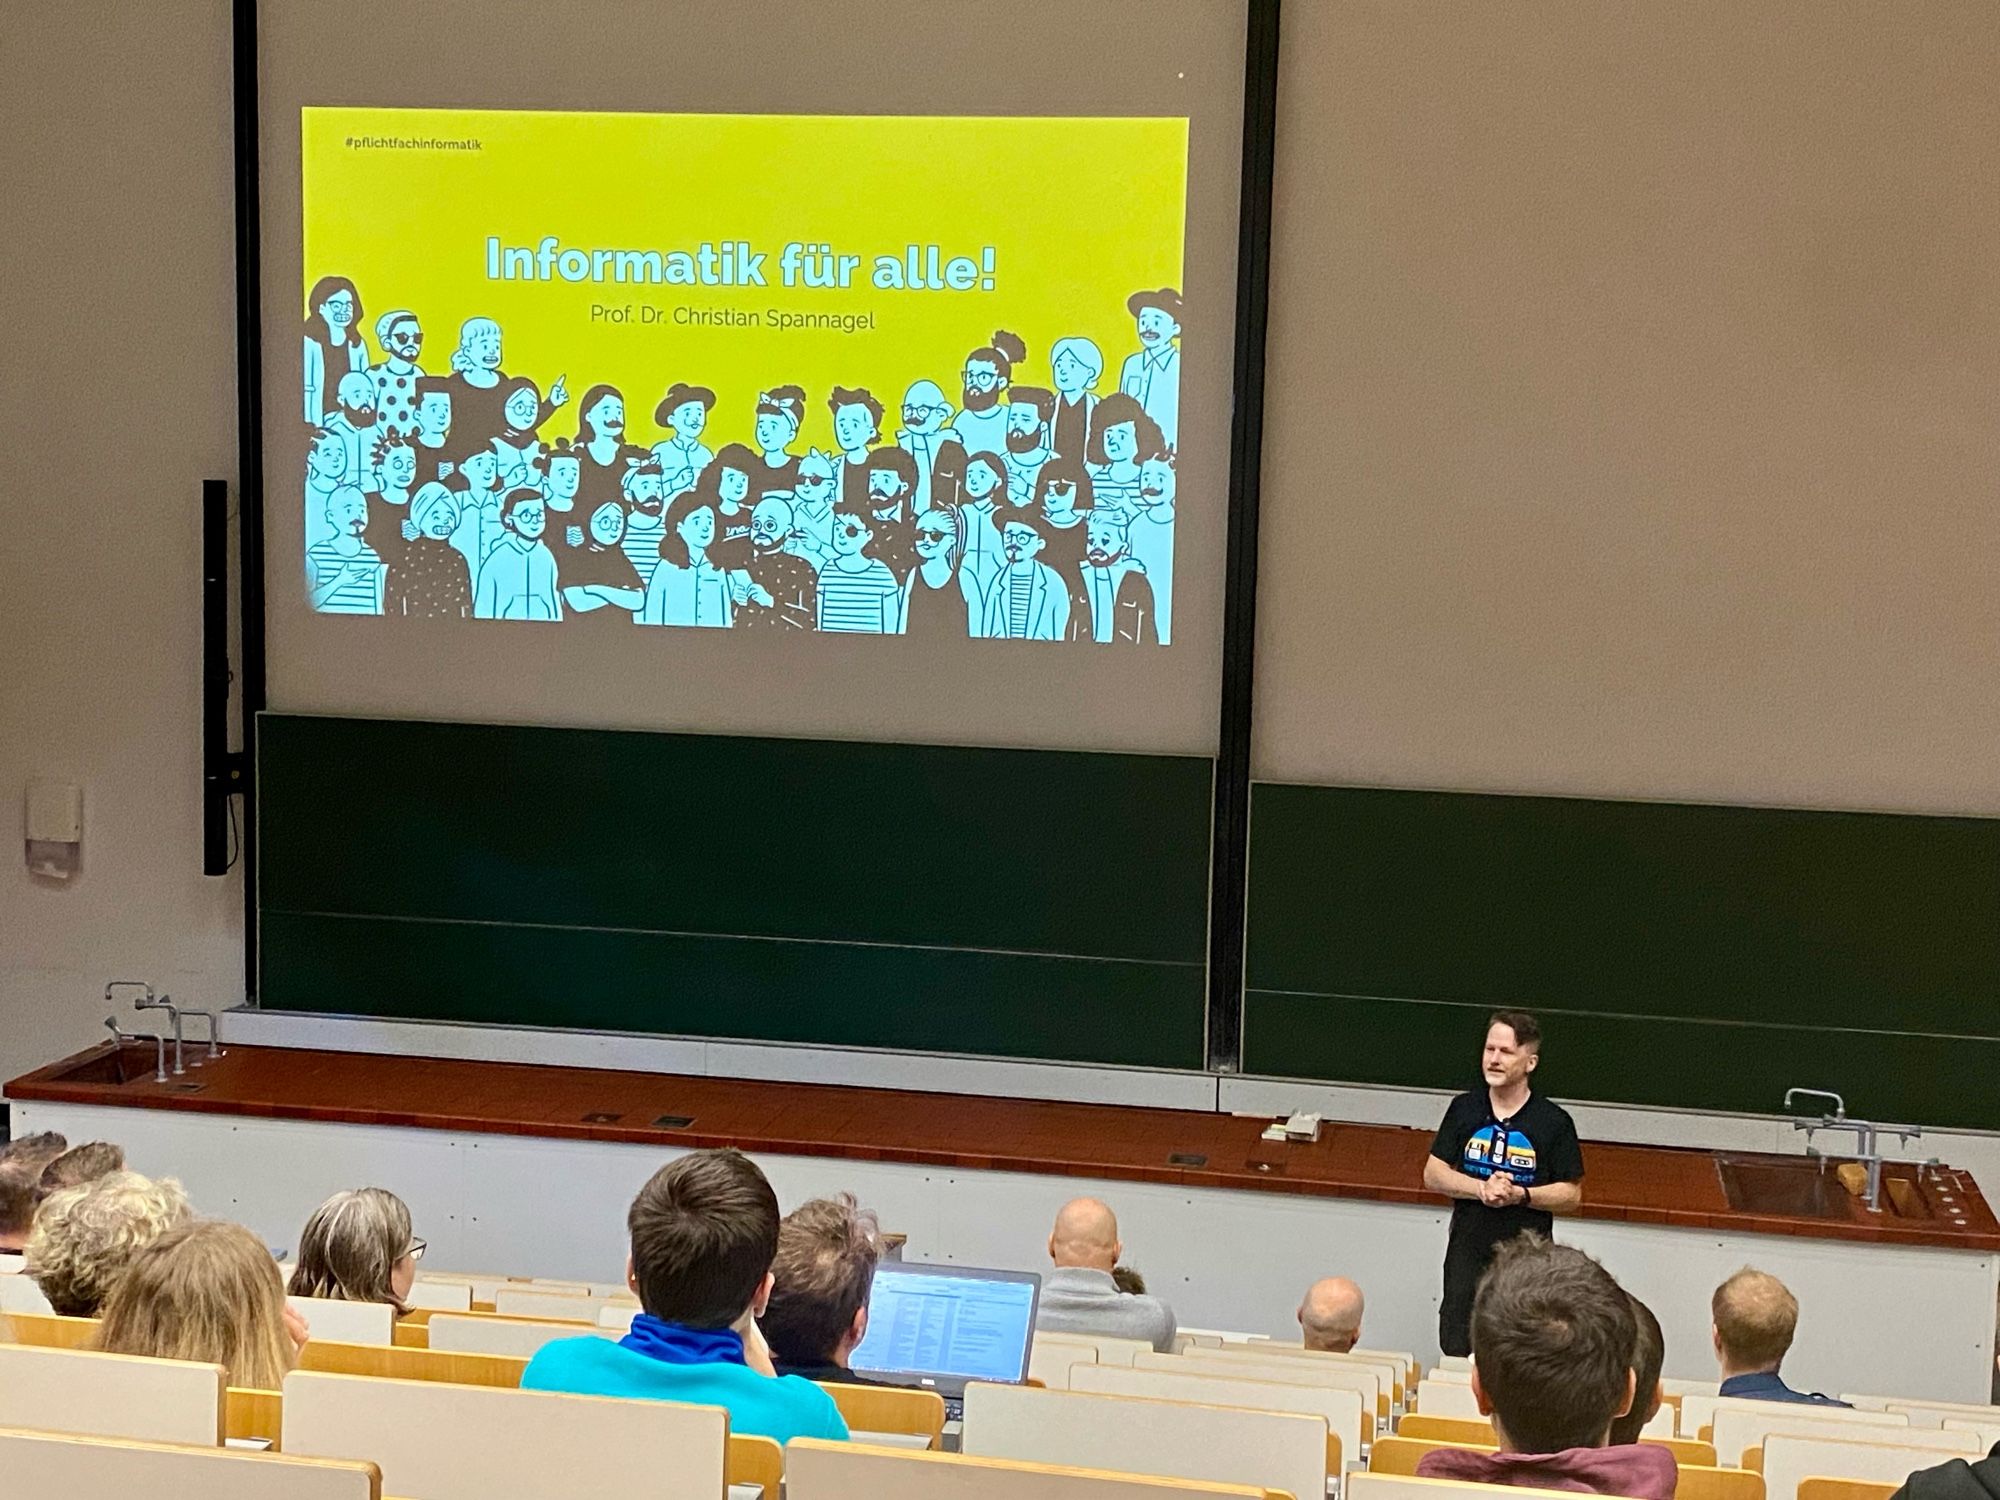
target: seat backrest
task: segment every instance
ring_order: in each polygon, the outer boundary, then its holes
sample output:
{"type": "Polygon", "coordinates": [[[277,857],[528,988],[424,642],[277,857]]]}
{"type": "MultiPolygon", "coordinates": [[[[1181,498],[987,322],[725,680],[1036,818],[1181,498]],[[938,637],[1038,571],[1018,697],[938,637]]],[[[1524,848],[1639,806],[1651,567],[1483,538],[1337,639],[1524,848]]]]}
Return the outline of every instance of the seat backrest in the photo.
{"type": "Polygon", "coordinates": [[[1418,1463],[1425,1454],[1441,1449],[1453,1449],[1475,1452],[1497,1452],[1497,1444],[1448,1442],[1398,1435],[1378,1436],[1370,1450],[1367,1467],[1368,1472],[1398,1475],[1414,1475],[1418,1463]]]}
{"type": "MultiPolygon", "coordinates": [[[[1905,1413],[1912,1427],[1941,1427],[1947,1420],[1953,1420],[2000,1424],[2000,1408],[1989,1404],[1955,1403],[1919,1401],[1896,1398],[1889,1398],[1870,1408],[1905,1413]]],[[[1842,1397],[1857,1406],[1865,1406],[1870,1399],[1842,1397]]]]}
{"type": "Polygon", "coordinates": [[[54,1310],[34,1279],[19,1271],[0,1274],[0,1312],[14,1313],[51,1314],[54,1310]]]}
{"type": "Polygon", "coordinates": [[[1343,1500],[1472,1500],[1476,1496],[1491,1500],[1520,1500],[1524,1497],[1537,1497],[1541,1500],[1573,1500],[1574,1492],[1510,1486],[1505,1488],[1457,1481],[1422,1478],[1397,1474],[1359,1471],[1349,1473],[1344,1483],[1343,1500]]]}
{"type": "Polygon", "coordinates": [[[1253,1380],[1230,1376],[1111,1366],[1080,1366],[1073,1368],[1070,1390],[1314,1415],[1324,1418],[1335,1442],[1328,1455],[1329,1472],[1340,1473],[1346,1458],[1357,1457],[1374,1431],[1373,1414],[1365,1410],[1360,1392],[1253,1380]]]}
{"type": "Polygon", "coordinates": [[[1900,1413],[1870,1412],[1804,1403],[1766,1401],[1742,1398],[1722,1398],[1714,1405],[1712,1442],[1722,1466],[1742,1466],[1744,1454],[1752,1447],[1760,1446],[1768,1434],[1779,1431],[1794,1432],[1803,1427],[1808,1436],[1825,1427],[1910,1427],[1907,1418],[1900,1413]]]}
{"type": "Polygon", "coordinates": [[[822,1386],[833,1400],[852,1433],[892,1434],[922,1438],[927,1446],[939,1446],[946,1419],[944,1400],[934,1391],[907,1387],[867,1385],[830,1381],[822,1386]]]}
{"type": "Polygon", "coordinates": [[[413,1284],[406,1301],[411,1308],[444,1311],[466,1312],[472,1310],[473,1288],[470,1282],[439,1280],[419,1280],[413,1284]]]}
{"type": "Polygon", "coordinates": [[[1197,1343],[1212,1346],[1235,1343],[1269,1342],[1269,1335],[1240,1331],[1179,1325],[1178,1333],[1192,1335],[1197,1343]]]}
{"type": "Polygon", "coordinates": [[[627,1332],[642,1309],[636,1306],[607,1303],[598,1303],[597,1326],[613,1331],[622,1337],[627,1332]]]}
{"type": "Polygon", "coordinates": [[[1881,1440],[1773,1434],[1763,1444],[1763,1470],[1766,1483],[1766,1500],[1796,1500],[1801,1481],[1813,1477],[1900,1483],[1914,1472],[1946,1461],[1951,1451],[1967,1457],[1984,1455],[1974,1434],[1945,1434],[1926,1431],[1920,1435],[1929,1440],[1919,1445],[1905,1440],[1920,1436],[1912,1431],[1882,1436],[1881,1440]],[[1955,1436],[1962,1440],[1955,1449],[1940,1452],[1934,1441],[1955,1436]]]}
{"type": "Polygon", "coordinates": [[[74,1349],[87,1349],[95,1342],[100,1325],[97,1319],[17,1312],[9,1314],[10,1342],[44,1347],[74,1349]]]}
{"type": "Polygon", "coordinates": [[[1386,1420],[1391,1413],[1390,1392],[1381,1369],[1369,1363],[1334,1359],[1310,1359],[1273,1353],[1260,1357],[1249,1349],[1209,1350],[1197,1348],[1178,1356],[1140,1356],[1138,1365],[1159,1368],[1158,1360],[1166,1358],[1219,1371],[1232,1371],[1242,1378],[1272,1379],[1290,1383],[1309,1383],[1364,1392],[1378,1420],[1386,1420]]]}
{"type": "Polygon", "coordinates": [[[1327,1423],[1321,1417],[975,1382],[966,1388],[961,1449],[972,1455],[1190,1479],[1250,1484],[1319,1500],[1327,1483],[1327,1423]]]}
{"type": "Polygon", "coordinates": [[[1716,1379],[1702,1379],[1678,1378],[1662,1376],[1659,1383],[1666,1394],[1674,1396],[1702,1395],[1709,1396],[1719,1396],[1720,1381],[1716,1379]]]}
{"type": "Polygon", "coordinates": [[[1765,1481],[1761,1473],[1744,1469],[1679,1464],[1675,1500],[1766,1500],[1765,1481]]]}
{"type": "Polygon", "coordinates": [[[292,1296],[286,1300],[308,1323],[313,1337],[353,1344],[392,1345],[397,1313],[389,1304],[292,1296]]]}
{"type": "Polygon", "coordinates": [[[1250,1345],[1225,1345],[1221,1351],[1201,1350],[1196,1352],[1206,1357],[1260,1360],[1275,1358],[1288,1358],[1316,1364],[1336,1363],[1363,1366],[1376,1370],[1381,1377],[1383,1394],[1392,1402],[1400,1403],[1404,1398],[1404,1388],[1409,1372],[1407,1363],[1394,1355],[1357,1352],[1339,1353],[1305,1349],[1299,1343],[1271,1341],[1250,1345]]]}
{"type": "Polygon", "coordinates": [[[378,1469],[371,1463],[326,1460],[40,1432],[0,1431],[0,1469],[12,1494],[27,1496],[198,1496],[205,1500],[380,1500],[378,1469]]]}
{"type": "Polygon", "coordinates": [[[224,1370],[216,1365],[17,1345],[0,1346],[0,1427],[92,1435],[208,1447],[220,1446],[224,1436],[224,1370]]]}
{"type": "Polygon", "coordinates": [[[0,1252],[0,1274],[10,1274],[22,1272],[25,1267],[25,1255],[18,1252],[0,1252]]]}
{"type": "Polygon", "coordinates": [[[1183,1330],[1176,1332],[1174,1352],[1181,1352],[1192,1347],[1220,1348],[1224,1346],[1225,1341],[1220,1335],[1190,1332],[1183,1330]]]}
{"type": "Polygon", "coordinates": [[[1885,1482],[1875,1482],[1814,1477],[1808,1477],[1800,1482],[1797,1494],[1799,1500],[1887,1500],[1901,1486],[1885,1482]]]}
{"type": "Polygon", "coordinates": [[[369,1458],[381,1468],[385,1493],[431,1500],[568,1500],[575,1496],[722,1496],[727,1458],[727,1416],[721,1407],[294,1372],[284,1385],[283,1452],[296,1455],[369,1458]]]}
{"type": "Polygon", "coordinates": [[[312,1338],[301,1352],[299,1368],[318,1372],[368,1376],[378,1378],[427,1380],[518,1389],[527,1360],[519,1358],[389,1346],[353,1345],[312,1338]]]}
{"type": "Polygon", "coordinates": [[[1976,1437],[1984,1452],[2000,1445],[2000,1422],[1971,1420],[1960,1418],[1949,1418],[1943,1421],[1939,1430],[1969,1433],[1976,1437]]]}
{"type": "Polygon", "coordinates": [[[1423,1383],[1448,1383],[1462,1385],[1469,1385],[1471,1380],[1471,1368],[1467,1366],[1455,1368],[1440,1367],[1430,1372],[1423,1383]]]}
{"type": "Polygon", "coordinates": [[[494,1301],[494,1312],[503,1315],[544,1319],[595,1322],[601,1303],[586,1292],[575,1292],[538,1286],[509,1286],[498,1287],[494,1301]]]}
{"type": "Polygon", "coordinates": [[[430,1350],[530,1358],[550,1341],[581,1336],[620,1337],[622,1332],[599,1328],[593,1324],[541,1321],[475,1314],[434,1314],[429,1323],[429,1345],[430,1350]]]}
{"type": "Polygon", "coordinates": [[[797,1438],[786,1447],[786,1500],[977,1500],[1280,1500],[1275,1492],[1233,1484],[1187,1481],[975,1456],[901,1450],[797,1438]]]}
{"type": "Polygon", "coordinates": [[[1441,1355],[1435,1370],[1451,1370],[1470,1371],[1472,1362],[1469,1356],[1453,1355],[1441,1355]]]}
{"type": "Polygon", "coordinates": [[[1470,1383],[1434,1378],[1425,1380],[1418,1388],[1415,1397],[1415,1411],[1427,1415],[1453,1416],[1469,1418],[1481,1416],[1470,1383]]]}

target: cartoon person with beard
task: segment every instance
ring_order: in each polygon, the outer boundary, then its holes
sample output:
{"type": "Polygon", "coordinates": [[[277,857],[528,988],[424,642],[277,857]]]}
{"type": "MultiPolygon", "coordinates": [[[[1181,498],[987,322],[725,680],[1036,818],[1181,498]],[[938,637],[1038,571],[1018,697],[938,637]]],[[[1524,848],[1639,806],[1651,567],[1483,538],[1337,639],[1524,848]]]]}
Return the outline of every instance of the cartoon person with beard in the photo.
{"type": "Polygon", "coordinates": [[[1089,609],[1089,638],[1098,643],[1159,644],[1162,639],[1154,614],[1154,597],[1146,567],[1130,554],[1127,528],[1109,510],[1094,512],[1088,522],[1087,548],[1081,573],[1083,595],[1089,609]]]}
{"type": "Polygon", "coordinates": [[[1174,560],[1177,481],[1176,456],[1171,447],[1151,454],[1142,464],[1136,508],[1129,523],[1130,555],[1144,566],[1151,585],[1158,642],[1165,644],[1171,640],[1171,599],[1174,560]]]}
{"type": "Polygon", "coordinates": [[[663,517],[665,508],[663,478],[659,465],[649,458],[629,467],[623,479],[621,496],[627,508],[625,528],[618,544],[632,564],[643,585],[650,585],[651,575],[659,564],[661,543],[664,535],[663,517]]]}
{"type": "Polygon", "coordinates": [[[737,625],[753,629],[779,628],[812,630],[817,622],[819,586],[816,566],[790,546],[794,522],[792,504],[781,496],[767,495],[756,503],[751,514],[747,560],[748,587],[735,617],[737,625]]]}
{"type": "Polygon", "coordinates": [[[998,330],[989,345],[973,350],[967,357],[962,374],[963,384],[962,409],[950,428],[968,455],[983,451],[1004,451],[1007,413],[1002,400],[1011,383],[1013,368],[1026,360],[1027,348],[1020,338],[1005,330],[998,330]]]}
{"type": "Polygon", "coordinates": [[[897,443],[915,462],[917,476],[913,501],[914,511],[919,514],[934,504],[957,505],[967,451],[946,428],[955,411],[936,382],[923,378],[912,383],[905,393],[902,409],[904,427],[897,432],[897,443]]]}
{"type": "Polygon", "coordinates": [[[369,376],[362,372],[350,372],[341,377],[337,385],[337,408],[328,415],[324,425],[327,431],[338,434],[346,450],[345,478],[368,493],[373,493],[379,486],[372,459],[377,435],[374,386],[369,376]]]}
{"type": "Polygon", "coordinates": [[[629,467],[650,457],[645,450],[625,441],[626,416],[624,396],[618,387],[608,384],[592,385],[578,405],[578,431],[570,449],[579,455],[581,477],[577,502],[588,516],[606,499],[618,499],[629,467]]]}
{"type": "Polygon", "coordinates": [[[312,609],[323,613],[381,615],[386,566],[364,539],[368,521],[368,501],[358,486],[343,484],[331,491],[324,510],[329,536],[309,547],[306,554],[309,596],[312,609]]]}
{"type": "Polygon", "coordinates": [[[1070,610],[1070,592],[1052,569],[1036,559],[1046,548],[1042,519],[1029,510],[1010,509],[997,518],[1006,561],[986,589],[982,635],[991,638],[1058,641],[1067,638],[1070,610]]]}
{"type": "Polygon", "coordinates": [[[1015,386],[1010,388],[1007,410],[1005,459],[1009,502],[1017,507],[1027,506],[1035,497],[1039,472],[1053,455],[1050,439],[1050,425],[1055,409],[1055,393],[1039,387],[1015,386]]]}
{"type": "Polygon", "coordinates": [[[416,362],[423,346],[422,328],[414,312],[398,308],[380,317],[375,324],[376,337],[386,356],[368,372],[375,391],[378,420],[391,430],[404,433],[413,432],[416,422],[415,411],[417,384],[425,374],[416,362]]]}
{"type": "Polygon", "coordinates": [[[1161,430],[1165,446],[1176,445],[1181,365],[1180,339],[1182,302],[1179,292],[1172,288],[1136,292],[1127,300],[1128,311],[1134,316],[1140,349],[1123,362],[1119,390],[1133,397],[1161,430]]]}

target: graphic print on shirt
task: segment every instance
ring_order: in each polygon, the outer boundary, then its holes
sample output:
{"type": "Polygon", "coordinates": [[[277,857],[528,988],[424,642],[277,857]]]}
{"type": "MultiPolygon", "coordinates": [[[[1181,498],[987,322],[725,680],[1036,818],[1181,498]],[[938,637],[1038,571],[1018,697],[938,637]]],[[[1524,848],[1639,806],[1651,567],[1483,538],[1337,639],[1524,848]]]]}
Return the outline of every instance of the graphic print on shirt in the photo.
{"type": "Polygon", "coordinates": [[[1490,1124],[1475,1132],[1467,1141],[1462,1154],[1462,1169],[1466,1174],[1484,1180],[1497,1171],[1504,1171],[1518,1180],[1532,1182],[1536,1170],[1537,1156],[1533,1143],[1525,1134],[1509,1131],[1505,1125],[1490,1124]]]}
{"type": "Polygon", "coordinates": [[[1181,420],[1188,121],[1175,116],[1001,118],[313,108],[301,110],[302,294],[287,481],[299,483],[303,533],[283,543],[319,614],[469,621],[480,634],[530,620],[572,634],[613,624],[1045,642],[1070,647],[1172,643],[1178,467],[1184,445],[1212,464],[1225,417],[1190,384],[1186,445],[1181,420]],[[549,222],[486,222],[477,211],[581,161],[619,163],[635,182],[670,160],[680,176],[672,215],[614,196],[551,199],[549,222]],[[765,202],[820,202],[830,182],[888,182],[912,160],[912,141],[956,169],[890,234],[861,209],[771,224],[765,202]],[[420,524],[412,498],[429,485],[457,519],[442,538],[420,524]],[[408,135],[441,148],[430,153],[355,148],[408,135]],[[1116,212],[1076,214],[1110,182],[1116,212]],[[838,517],[849,515],[868,535],[839,546],[838,517]]]}

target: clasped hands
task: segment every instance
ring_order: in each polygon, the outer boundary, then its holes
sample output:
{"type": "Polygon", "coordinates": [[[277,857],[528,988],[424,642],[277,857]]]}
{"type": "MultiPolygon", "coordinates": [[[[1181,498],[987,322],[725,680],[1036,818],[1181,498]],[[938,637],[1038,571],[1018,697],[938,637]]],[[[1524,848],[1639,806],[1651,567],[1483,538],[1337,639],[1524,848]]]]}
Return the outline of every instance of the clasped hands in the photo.
{"type": "Polygon", "coordinates": [[[1481,1186],[1479,1200],[1486,1206],[1498,1208],[1524,1203],[1529,1195],[1527,1189],[1519,1184],[1509,1174],[1496,1172],[1485,1179],[1481,1186]]]}

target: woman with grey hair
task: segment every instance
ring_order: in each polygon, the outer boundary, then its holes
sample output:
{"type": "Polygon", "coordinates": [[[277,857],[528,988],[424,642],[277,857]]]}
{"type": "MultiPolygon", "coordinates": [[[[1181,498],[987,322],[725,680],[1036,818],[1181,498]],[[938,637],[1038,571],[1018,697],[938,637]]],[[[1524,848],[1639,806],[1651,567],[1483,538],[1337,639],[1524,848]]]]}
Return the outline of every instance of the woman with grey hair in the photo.
{"type": "Polygon", "coordinates": [[[115,1171],[84,1184],[57,1190],[41,1202],[26,1249],[26,1269],[58,1315],[95,1318],[136,1254],[169,1231],[192,1219],[192,1210],[180,1184],[172,1179],[153,1180],[129,1171],[115,1171]]]}
{"type": "Polygon", "coordinates": [[[314,1211],[301,1234],[297,1266],[288,1289],[293,1296],[389,1304],[403,1315],[426,1242],[413,1236],[410,1210],[398,1196],[378,1187],[339,1192],[314,1211]]]}

